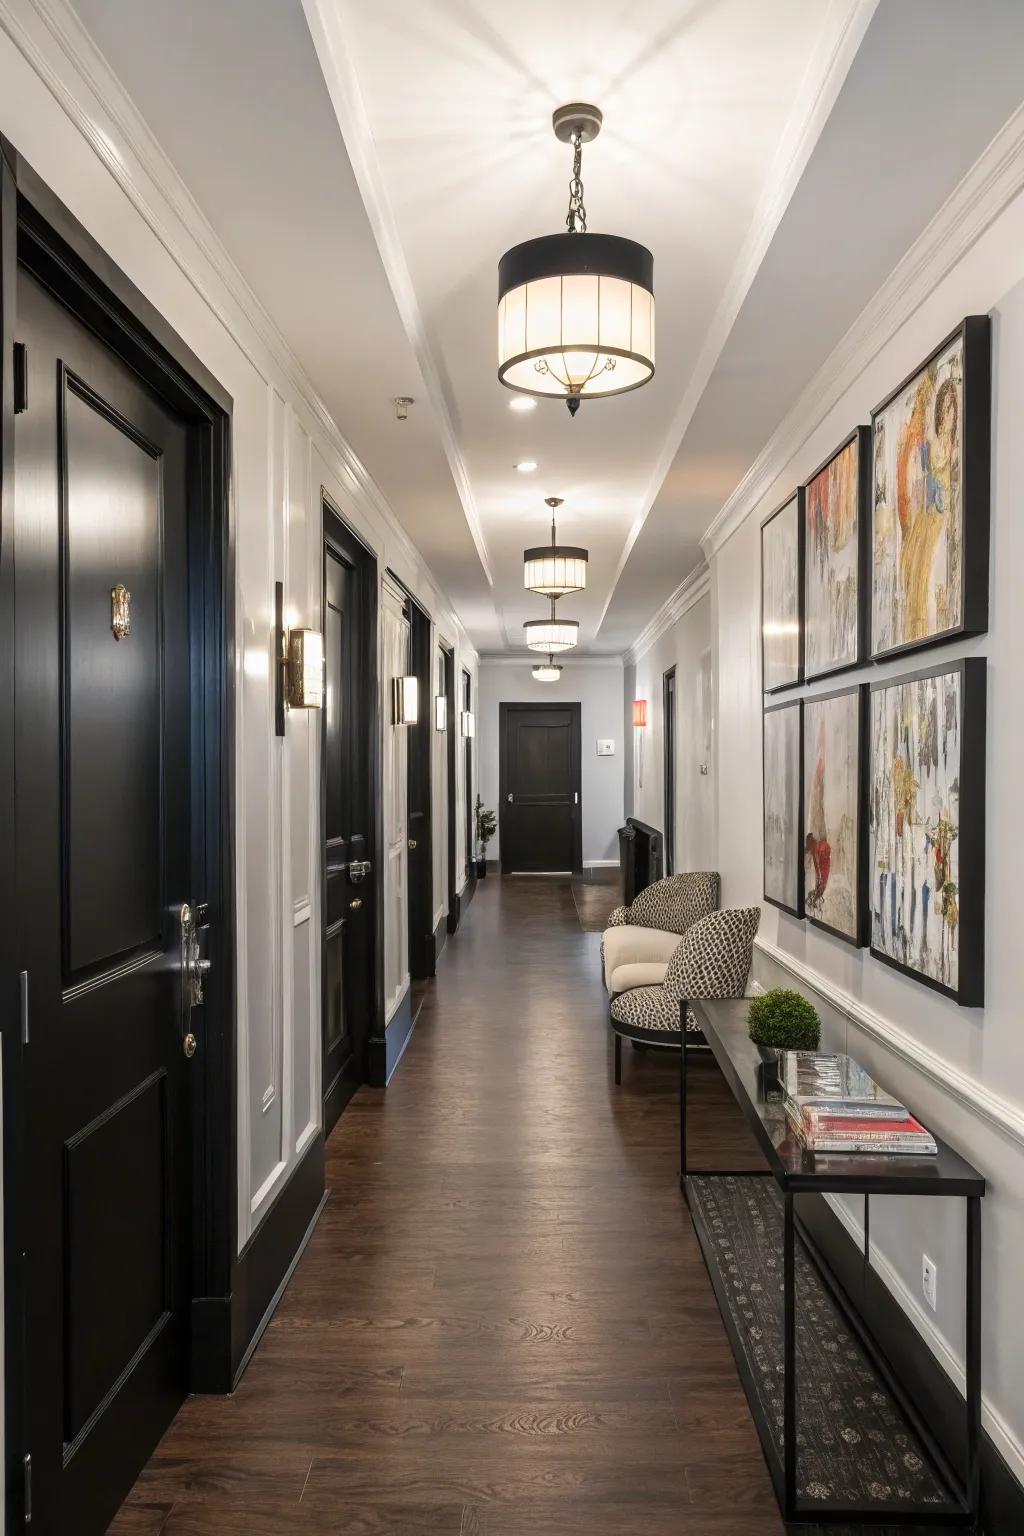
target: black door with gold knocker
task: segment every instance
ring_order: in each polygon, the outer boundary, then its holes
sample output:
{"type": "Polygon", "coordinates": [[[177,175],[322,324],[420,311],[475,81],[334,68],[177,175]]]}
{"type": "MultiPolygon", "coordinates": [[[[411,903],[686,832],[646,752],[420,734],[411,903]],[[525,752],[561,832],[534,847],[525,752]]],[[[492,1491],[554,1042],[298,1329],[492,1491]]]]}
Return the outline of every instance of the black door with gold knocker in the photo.
{"type": "Polygon", "coordinates": [[[190,663],[188,597],[188,430],[124,362],[25,271],[18,270],[17,338],[27,362],[25,408],[15,418],[16,784],[16,879],[24,1050],[26,1197],[26,1443],[31,1457],[32,1531],[84,1535],[103,1531],[187,1390],[191,1238],[189,1073],[194,1072],[192,1003],[202,994],[202,913],[190,889],[190,663]]]}

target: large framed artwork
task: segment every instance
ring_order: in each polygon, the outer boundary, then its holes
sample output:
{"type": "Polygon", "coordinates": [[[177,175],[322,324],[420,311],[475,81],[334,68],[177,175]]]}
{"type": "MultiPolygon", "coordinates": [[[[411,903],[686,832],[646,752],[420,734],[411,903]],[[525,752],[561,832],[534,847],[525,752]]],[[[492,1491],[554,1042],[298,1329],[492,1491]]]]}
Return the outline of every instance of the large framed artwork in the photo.
{"type": "Polygon", "coordinates": [[[934,644],[954,636],[982,634],[988,627],[988,591],[991,404],[990,321],[985,315],[968,317],[872,414],[871,655],[879,658],[934,644]]]}
{"type": "Polygon", "coordinates": [[[802,608],[804,538],[803,492],[802,487],[765,520],[761,528],[762,691],[769,693],[799,684],[803,677],[803,641],[802,608]]]}
{"type": "Polygon", "coordinates": [[[802,703],[798,700],[768,707],[763,713],[763,775],[764,899],[796,917],[803,916],[802,841],[802,703]]]}
{"type": "Polygon", "coordinates": [[[982,1006],[984,994],[984,894],[986,661],[982,658],[970,658],[872,685],[870,707],[869,865],[871,954],[967,1006],[982,1006]]]}
{"type": "Polygon", "coordinates": [[[865,789],[867,685],[858,685],[804,701],[803,850],[804,911],[807,919],[857,947],[865,943],[866,825],[864,811],[865,789]]]}
{"type": "Polygon", "coordinates": [[[804,601],[804,676],[806,681],[844,670],[863,660],[866,650],[866,626],[868,583],[866,564],[871,431],[859,426],[812,475],[805,486],[804,601]]]}

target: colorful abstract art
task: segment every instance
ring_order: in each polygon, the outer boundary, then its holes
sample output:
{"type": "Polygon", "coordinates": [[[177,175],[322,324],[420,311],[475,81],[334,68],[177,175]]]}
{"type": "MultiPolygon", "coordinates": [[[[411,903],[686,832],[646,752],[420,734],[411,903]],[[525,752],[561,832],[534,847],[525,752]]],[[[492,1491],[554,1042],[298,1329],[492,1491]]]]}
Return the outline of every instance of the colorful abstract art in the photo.
{"type": "Polygon", "coordinates": [[[940,670],[872,686],[870,705],[869,874],[872,952],[964,1002],[979,1002],[983,978],[984,711],[985,661],[973,659],[940,670]]]}
{"type": "Polygon", "coordinates": [[[763,721],[764,898],[796,916],[802,915],[802,894],[800,841],[801,806],[802,704],[798,701],[764,710],[763,721]]]}
{"type": "Polygon", "coordinates": [[[861,792],[863,753],[862,730],[865,689],[856,687],[831,695],[806,700],[804,718],[804,811],[803,826],[804,904],[807,917],[854,944],[862,943],[862,928],[861,792]]]}
{"type": "Polygon", "coordinates": [[[805,540],[804,673],[808,679],[854,665],[861,656],[861,578],[860,565],[862,452],[870,433],[860,428],[809,481],[805,489],[806,536],[805,540]]]}
{"type": "Polygon", "coordinates": [[[961,632],[980,633],[987,625],[990,370],[988,320],[973,316],[873,414],[871,514],[871,650],[875,657],[930,643],[961,632]]]}
{"type": "Polygon", "coordinates": [[[761,529],[762,684],[765,692],[798,684],[802,677],[801,593],[802,579],[802,492],[798,492],[766,520],[761,529]]]}

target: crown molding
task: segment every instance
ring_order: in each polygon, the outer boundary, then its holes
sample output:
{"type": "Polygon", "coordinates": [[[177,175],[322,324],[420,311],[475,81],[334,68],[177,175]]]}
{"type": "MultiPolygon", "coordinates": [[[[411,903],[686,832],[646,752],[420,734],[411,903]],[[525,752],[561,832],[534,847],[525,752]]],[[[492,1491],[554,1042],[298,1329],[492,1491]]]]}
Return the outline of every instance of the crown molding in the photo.
{"type": "Polygon", "coordinates": [[[854,1025],[931,1082],[947,1096],[979,1118],[989,1123],[1020,1150],[1024,1150],[1024,1111],[956,1067],[834,982],[772,942],[759,936],[755,940],[755,947],[818,994],[854,1025]]]}
{"type": "Polygon", "coordinates": [[[908,320],[1024,186],[1024,107],[1020,107],[1007,121],[909,249],[802,392],[797,401],[758,454],[746,474],[705,531],[700,545],[709,561],[734,534],[794,456],[892,336],[908,320]]]}
{"type": "Polygon", "coordinates": [[[712,318],[692,372],[620,554],[596,631],[600,631],[630,554],[649,517],[742,306],[838,96],[876,8],[878,0],[831,0],[816,45],[813,49],[747,233],[721,299],[712,318]]]}
{"type": "Polygon", "coordinates": [[[495,586],[482,525],[465,462],[455,433],[452,406],[434,357],[387,192],[340,7],[320,0],[303,0],[303,11],[391,291],[436,415],[442,445],[477,553],[490,588],[495,586]]]}
{"type": "Polygon", "coordinates": [[[710,569],[703,561],[696,569],[690,572],[658,610],[630,647],[625,653],[626,664],[635,665],[675,623],[710,591],[710,569]]]}
{"type": "Polygon", "coordinates": [[[377,520],[432,590],[436,614],[446,607],[459,632],[461,645],[473,649],[451,602],[365,465],[348,443],[293,350],[232,259],[124,87],[66,0],[0,0],[0,25],[174,263],[262,380],[267,383],[268,359],[294,401],[301,405],[315,430],[320,451],[362,512],[377,520]],[[75,85],[79,81],[96,105],[95,113],[84,105],[75,85]],[[32,14],[45,30],[41,37],[28,23],[23,12],[32,14]],[[61,63],[78,79],[70,85],[61,63]],[[63,58],[53,61],[53,44],[63,58]],[[251,345],[254,336],[265,356],[251,345]]]}

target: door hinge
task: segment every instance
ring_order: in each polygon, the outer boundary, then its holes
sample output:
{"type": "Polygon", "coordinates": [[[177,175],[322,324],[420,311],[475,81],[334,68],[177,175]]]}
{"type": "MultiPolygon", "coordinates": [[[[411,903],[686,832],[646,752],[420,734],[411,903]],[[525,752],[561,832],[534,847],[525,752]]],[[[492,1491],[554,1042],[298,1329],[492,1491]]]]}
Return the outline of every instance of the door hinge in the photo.
{"type": "Polygon", "coordinates": [[[15,341],[13,351],[13,408],[15,415],[27,411],[28,399],[27,345],[23,343],[15,341]]]}
{"type": "Polygon", "coordinates": [[[19,1009],[22,1044],[27,1046],[30,1038],[29,1013],[29,974],[26,970],[19,973],[19,1009]]]}
{"type": "Polygon", "coordinates": [[[24,1491],[24,1524],[29,1525],[32,1521],[32,1456],[28,1452],[23,1459],[24,1491]]]}

